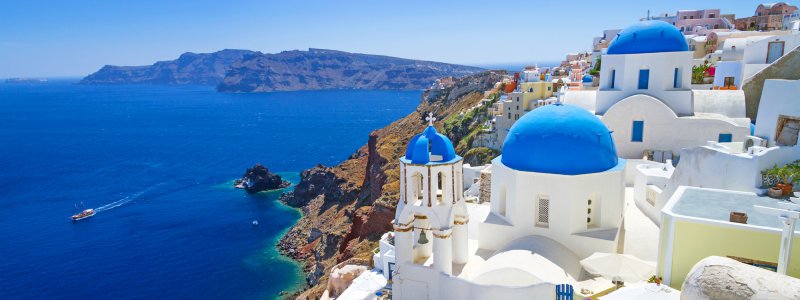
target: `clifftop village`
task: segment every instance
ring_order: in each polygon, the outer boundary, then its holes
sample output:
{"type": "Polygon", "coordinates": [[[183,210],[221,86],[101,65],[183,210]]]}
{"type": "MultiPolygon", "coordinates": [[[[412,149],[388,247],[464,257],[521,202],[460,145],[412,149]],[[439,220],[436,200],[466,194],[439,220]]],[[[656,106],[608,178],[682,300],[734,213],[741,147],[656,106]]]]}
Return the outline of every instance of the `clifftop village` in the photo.
{"type": "MultiPolygon", "coordinates": [[[[757,5],[753,16],[735,16],[720,9],[686,10],[643,17],[626,28],[602,30],[591,42],[591,51],[569,54],[559,66],[528,66],[496,83],[476,107],[485,107],[486,120],[471,146],[491,148],[501,153],[488,164],[476,167],[465,163],[446,136],[437,131],[437,118],[428,115],[429,126],[410,141],[400,161],[400,199],[392,225],[394,230],[383,235],[370,266],[340,264],[332,269],[324,299],[800,299],[800,244],[800,233],[795,225],[800,214],[800,150],[797,145],[800,120],[800,15],[796,6],[782,2],[757,5]]],[[[445,89],[454,85],[457,79],[443,77],[432,88],[445,89]]]]}

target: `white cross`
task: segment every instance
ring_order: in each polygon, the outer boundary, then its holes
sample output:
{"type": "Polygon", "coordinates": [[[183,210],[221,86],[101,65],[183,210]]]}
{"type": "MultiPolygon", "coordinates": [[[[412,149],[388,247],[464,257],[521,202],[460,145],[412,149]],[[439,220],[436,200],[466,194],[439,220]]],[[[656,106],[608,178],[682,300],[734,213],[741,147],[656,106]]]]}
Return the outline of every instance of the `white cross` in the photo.
{"type": "Polygon", "coordinates": [[[429,121],[429,126],[433,126],[433,122],[437,119],[433,116],[432,112],[429,112],[427,118],[426,116],[425,120],[429,121]]]}

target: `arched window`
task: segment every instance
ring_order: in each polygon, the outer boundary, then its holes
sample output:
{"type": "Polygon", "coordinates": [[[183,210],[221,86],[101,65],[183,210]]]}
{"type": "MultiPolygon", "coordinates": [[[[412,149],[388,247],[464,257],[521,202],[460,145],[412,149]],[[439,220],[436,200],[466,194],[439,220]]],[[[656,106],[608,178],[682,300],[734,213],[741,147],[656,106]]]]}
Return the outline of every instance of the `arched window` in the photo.
{"type": "Polygon", "coordinates": [[[416,204],[416,201],[421,201],[424,197],[424,176],[420,173],[417,172],[411,176],[411,202],[416,204]]]}
{"type": "Polygon", "coordinates": [[[680,70],[679,68],[675,68],[674,70],[674,74],[673,87],[674,88],[676,89],[681,87],[680,76],[680,70]]]}
{"type": "Polygon", "coordinates": [[[614,89],[615,87],[615,80],[616,70],[612,69],[610,75],[609,89],[614,89]]]}
{"type": "Polygon", "coordinates": [[[446,175],[442,172],[438,172],[436,178],[437,182],[436,197],[436,205],[443,205],[444,203],[443,199],[445,194],[446,186],[445,179],[446,181],[446,175]]]}

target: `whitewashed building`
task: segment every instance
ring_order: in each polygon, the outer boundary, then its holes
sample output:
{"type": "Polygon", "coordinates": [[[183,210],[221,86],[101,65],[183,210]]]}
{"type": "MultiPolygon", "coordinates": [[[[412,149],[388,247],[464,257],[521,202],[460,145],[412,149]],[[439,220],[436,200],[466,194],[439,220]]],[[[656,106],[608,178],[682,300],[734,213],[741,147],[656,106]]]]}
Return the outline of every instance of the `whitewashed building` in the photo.
{"type": "Polygon", "coordinates": [[[636,167],[635,174],[634,196],[637,206],[656,223],[660,223],[660,213],[668,201],[680,186],[691,186],[760,194],[764,193],[761,171],[777,165],[782,165],[800,159],[800,148],[798,144],[798,128],[800,128],[800,107],[793,98],[786,96],[800,94],[800,80],[766,80],[758,111],[758,120],[751,135],[727,142],[710,142],[703,146],[684,149],[681,154],[681,162],[675,167],[663,164],[640,165],[636,167]]]}
{"type": "Polygon", "coordinates": [[[569,104],[575,104],[594,112],[614,132],[617,149],[620,157],[633,159],[652,158],[652,153],[665,153],[670,158],[684,148],[703,145],[708,141],[726,141],[734,139],[742,139],[749,134],[750,122],[745,116],[744,94],[740,91],[692,91],[691,86],[692,54],[682,33],[672,25],[661,21],[645,21],[626,28],[612,41],[602,61],[599,90],[595,94],[587,93],[572,95],[573,91],[568,91],[564,101],[569,104]]]}
{"type": "Polygon", "coordinates": [[[772,36],[755,36],[751,37],[727,39],[723,42],[721,61],[716,63],[716,69],[714,77],[714,86],[732,89],[741,89],[743,82],[768,66],[789,52],[800,46],[800,34],[796,33],[789,34],[783,34],[772,36]]]}

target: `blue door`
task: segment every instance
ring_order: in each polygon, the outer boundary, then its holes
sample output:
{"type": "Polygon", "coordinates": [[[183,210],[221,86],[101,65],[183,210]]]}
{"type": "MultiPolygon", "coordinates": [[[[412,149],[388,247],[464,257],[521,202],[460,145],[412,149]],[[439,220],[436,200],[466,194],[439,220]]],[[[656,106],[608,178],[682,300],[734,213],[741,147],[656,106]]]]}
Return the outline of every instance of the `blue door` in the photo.
{"type": "Polygon", "coordinates": [[[394,271],[395,271],[395,263],[393,262],[389,262],[388,264],[388,268],[389,280],[392,280],[394,271]]]}
{"type": "Polygon", "coordinates": [[[556,300],[573,300],[573,296],[574,292],[573,286],[569,284],[558,284],[560,285],[556,285],[556,300]]]}
{"type": "Polygon", "coordinates": [[[649,69],[641,69],[639,73],[639,76],[638,89],[648,89],[649,83],[649,69]]]}
{"type": "Polygon", "coordinates": [[[772,63],[779,58],[784,55],[784,49],[785,43],[782,41],[777,41],[775,42],[769,42],[768,45],[768,52],[766,61],[767,65],[772,63]]]}

